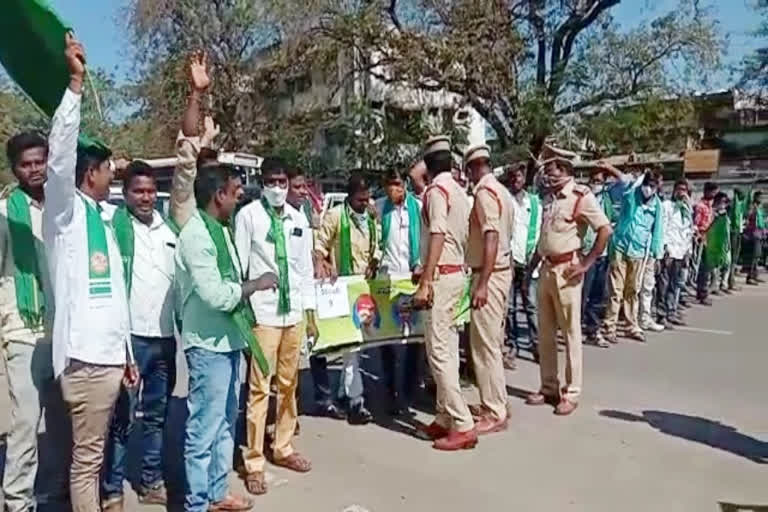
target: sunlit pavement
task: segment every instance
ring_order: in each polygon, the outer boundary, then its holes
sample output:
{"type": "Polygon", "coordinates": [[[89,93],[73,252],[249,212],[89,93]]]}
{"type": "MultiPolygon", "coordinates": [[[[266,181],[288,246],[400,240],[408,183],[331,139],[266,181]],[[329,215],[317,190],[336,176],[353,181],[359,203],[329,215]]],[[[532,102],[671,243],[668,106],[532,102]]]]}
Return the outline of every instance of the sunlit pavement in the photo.
{"type": "MultiPolygon", "coordinates": [[[[517,371],[507,373],[512,415],[509,431],[482,438],[476,449],[459,453],[442,453],[431,450],[430,443],[411,437],[409,425],[383,420],[360,428],[327,419],[302,416],[296,447],[313,461],[314,470],[305,476],[268,466],[269,493],[256,499],[256,510],[389,512],[396,511],[473,511],[498,510],[543,511],[717,511],[762,510],[754,506],[768,506],[768,371],[768,284],[729,297],[715,298],[714,307],[695,306],[688,313],[689,328],[649,335],[647,344],[627,341],[608,349],[585,347],[584,396],[577,411],[568,418],[555,417],[550,407],[526,407],[520,397],[538,386],[538,366],[521,360],[517,371]]],[[[172,434],[172,479],[177,480],[180,472],[179,434],[181,427],[176,425],[172,434]]],[[[158,507],[140,507],[126,482],[126,510],[162,510],[158,507]]],[[[3,378],[0,411],[9,411],[3,378]]],[[[0,431],[6,430],[9,413],[0,413],[0,431]]],[[[243,493],[242,483],[232,474],[233,489],[243,493]]],[[[176,415],[183,414],[183,398],[175,400],[176,415]]],[[[429,416],[419,412],[419,419],[430,420],[429,416]]]]}

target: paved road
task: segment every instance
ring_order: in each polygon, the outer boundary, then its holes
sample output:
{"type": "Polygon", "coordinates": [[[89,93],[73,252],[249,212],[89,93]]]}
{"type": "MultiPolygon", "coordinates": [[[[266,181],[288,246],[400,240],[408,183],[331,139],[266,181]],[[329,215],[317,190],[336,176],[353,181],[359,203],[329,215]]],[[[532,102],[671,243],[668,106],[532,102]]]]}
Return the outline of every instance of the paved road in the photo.
{"type": "MultiPolygon", "coordinates": [[[[569,418],[556,418],[548,408],[527,408],[519,397],[538,385],[537,367],[527,362],[507,376],[513,417],[508,432],[482,439],[476,450],[453,454],[440,453],[392,425],[351,426],[321,418],[302,417],[298,447],[315,462],[312,474],[298,475],[270,466],[271,491],[257,500],[257,510],[310,510],[314,512],[362,511],[379,512],[435,510],[446,512],[474,510],[573,511],[731,511],[753,509],[731,508],[728,504],[768,506],[768,417],[766,410],[766,362],[768,358],[768,285],[719,301],[712,308],[694,308],[688,317],[695,328],[653,335],[647,344],[629,342],[606,350],[589,347],[585,348],[585,394],[579,410],[569,418]]],[[[135,496],[128,492],[128,510],[162,510],[136,505],[135,496]]],[[[233,485],[241,490],[241,483],[233,476],[233,485]]],[[[7,411],[7,403],[0,403],[0,411],[7,411]]]]}

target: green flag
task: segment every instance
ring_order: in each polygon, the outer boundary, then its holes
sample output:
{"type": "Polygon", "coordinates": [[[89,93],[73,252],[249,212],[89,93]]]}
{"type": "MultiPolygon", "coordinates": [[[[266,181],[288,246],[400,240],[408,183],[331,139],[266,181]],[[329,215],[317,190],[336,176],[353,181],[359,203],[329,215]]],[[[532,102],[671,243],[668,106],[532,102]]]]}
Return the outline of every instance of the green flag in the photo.
{"type": "Polygon", "coordinates": [[[63,93],[69,82],[69,71],[64,57],[65,35],[70,29],[56,14],[47,0],[4,0],[2,14],[0,18],[0,61],[8,74],[37,106],[51,118],[61,100],[63,93]]]}

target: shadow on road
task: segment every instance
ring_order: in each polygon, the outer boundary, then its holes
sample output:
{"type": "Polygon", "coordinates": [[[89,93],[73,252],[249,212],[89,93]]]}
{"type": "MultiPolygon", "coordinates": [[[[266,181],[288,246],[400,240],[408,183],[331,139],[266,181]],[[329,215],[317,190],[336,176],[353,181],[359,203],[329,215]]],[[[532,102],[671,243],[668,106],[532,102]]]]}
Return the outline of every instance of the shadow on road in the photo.
{"type": "Polygon", "coordinates": [[[662,433],[702,444],[740,456],[759,464],[768,464],[768,443],[739,432],[736,428],[719,422],[699,417],[661,411],[649,410],[643,411],[641,415],[615,410],[603,410],[599,414],[604,417],[633,422],[645,422],[662,433]]]}
{"type": "Polygon", "coordinates": [[[768,506],[764,505],[735,504],[731,503],[719,502],[720,507],[722,512],[768,512],[768,506]]]}

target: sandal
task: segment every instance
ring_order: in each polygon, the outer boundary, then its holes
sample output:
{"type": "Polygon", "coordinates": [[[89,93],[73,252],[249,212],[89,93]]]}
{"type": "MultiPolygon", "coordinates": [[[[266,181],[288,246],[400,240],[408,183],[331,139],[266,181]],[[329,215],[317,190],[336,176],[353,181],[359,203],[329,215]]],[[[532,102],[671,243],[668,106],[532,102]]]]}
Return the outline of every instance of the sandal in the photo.
{"type": "Polygon", "coordinates": [[[265,473],[262,471],[248,474],[245,476],[244,481],[246,490],[251,494],[256,495],[264,495],[267,491],[267,487],[265,479],[265,473]]]}
{"type": "Polygon", "coordinates": [[[248,498],[235,495],[227,495],[223,500],[213,503],[211,503],[208,509],[209,512],[244,512],[253,508],[253,502],[248,498]]]}
{"type": "Polygon", "coordinates": [[[272,462],[276,465],[301,473],[309,472],[312,468],[311,462],[297,453],[295,453],[283,459],[276,459],[272,462]]]}

